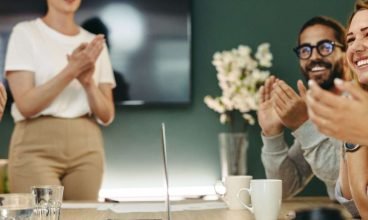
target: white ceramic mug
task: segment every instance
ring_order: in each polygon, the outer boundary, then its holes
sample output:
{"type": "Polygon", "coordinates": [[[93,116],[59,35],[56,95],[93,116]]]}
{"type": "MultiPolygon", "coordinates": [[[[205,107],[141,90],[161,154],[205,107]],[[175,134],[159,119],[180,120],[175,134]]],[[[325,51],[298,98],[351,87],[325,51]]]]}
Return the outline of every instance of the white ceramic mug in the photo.
{"type": "Polygon", "coordinates": [[[252,176],[240,175],[236,175],[238,176],[226,176],[224,181],[225,182],[220,184],[223,188],[223,190],[219,189],[218,183],[215,188],[216,192],[221,195],[223,200],[227,205],[229,209],[236,210],[241,209],[245,209],[243,205],[239,202],[241,201],[242,203],[249,204],[250,203],[250,199],[249,195],[245,194],[240,196],[239,200],[237,195],[240,189],[245,187],[249,187],[250,185],[250,181],[252,180],[252,176]]]}
{"type": "Polygon", "coordinates": [[[243,206],[254,214],[256,220],[277,220],[281,206],[282,200],[282,180],[272,179],[256,179],[250,181],[250,188],[244,188],[240,189],[237,195],[239,201],[243,206]],[[251,201],[251,206],[247,205],[242,202],[242,194],[250,195],[251,201]]]}

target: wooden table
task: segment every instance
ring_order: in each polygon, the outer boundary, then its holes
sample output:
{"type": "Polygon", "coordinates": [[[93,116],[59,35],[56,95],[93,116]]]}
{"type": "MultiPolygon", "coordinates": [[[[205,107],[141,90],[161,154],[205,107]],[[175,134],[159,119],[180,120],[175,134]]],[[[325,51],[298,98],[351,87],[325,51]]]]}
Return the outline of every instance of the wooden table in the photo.
{"type": "MultiPolygon", "coordinates": [[[[114,213],[111,211],[99,211],[95,209],[63,209],[61,215],[61,220],[122,220],[155,219],[161,219],[166,220],[165,213],[114,213]]],[[[254,220],[253,214],[245,210],[212,209],[214,210],[187,211],[172,212],[172,220],[254,220]]],[[[340,210],[345,218],[346,219],[352,219],[350,215],[345,208],[338,204],[332,202],[326,197],[298,197],[283,201],[279,217],[279,219],[289,219],[287,214],[294,210],[307,209],[319,207],[325,207],[336,208],[340,210]]],[[[195,202],[191,200],[191,204],[195,202]]]]}

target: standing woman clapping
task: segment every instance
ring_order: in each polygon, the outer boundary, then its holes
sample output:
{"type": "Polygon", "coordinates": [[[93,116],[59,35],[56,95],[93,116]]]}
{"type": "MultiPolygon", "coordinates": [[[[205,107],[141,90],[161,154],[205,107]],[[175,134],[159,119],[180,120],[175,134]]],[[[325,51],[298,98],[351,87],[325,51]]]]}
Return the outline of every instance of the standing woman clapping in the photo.
{"type": "Polygon", "coordinates": [[[15,126],[11,140],[9,154],[9,186],[11,192],[29,192],[31,185],[64,185],[64,200],[96,200],[101,185],[104,166],[104,151],[102,135],[97,122],[103,125],[107,125],[112,122],[115,114],[112,95],[112,89],[116,86],[109,57],[103,36],[96,36],[86,31],[75,23],[75,14],[81,4],[81,0],[47,0],[48,9],[46,15],[37,19],[19,23],[13,29],[9,41],[5,65],[5,75],[8,80],[15,101],[12,105],[11,113],[15,122],[15,126]]]}

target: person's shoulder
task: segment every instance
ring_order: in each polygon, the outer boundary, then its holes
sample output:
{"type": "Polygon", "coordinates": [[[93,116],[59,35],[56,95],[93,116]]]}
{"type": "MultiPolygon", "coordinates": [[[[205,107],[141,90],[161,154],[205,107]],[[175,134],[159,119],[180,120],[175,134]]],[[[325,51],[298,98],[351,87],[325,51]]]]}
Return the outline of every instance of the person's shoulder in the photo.
{"type": "Polygon", "coordinates": [[[30,20],[22,21],[16,24],[13,28],[13,32],[24,31],[28,31],[35,28],[37,24],[35,23],[37,23],[37,19],[33,19],[35,20],[30,20]]]}
{"type": "Polygon", "coordinates": [[[81,27],[80,29],[81,31],[81,33],[80,33],[83,37],[84,38],[88,40],[92,40],[96,35],[88,31],[81,27]]]}

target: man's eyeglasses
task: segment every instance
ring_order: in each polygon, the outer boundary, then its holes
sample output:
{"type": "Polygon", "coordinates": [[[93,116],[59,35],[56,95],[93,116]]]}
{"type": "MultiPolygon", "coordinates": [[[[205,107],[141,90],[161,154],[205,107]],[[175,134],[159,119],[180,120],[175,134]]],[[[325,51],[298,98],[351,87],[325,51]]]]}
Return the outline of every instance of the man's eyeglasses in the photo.
{"type": "Polygon", "coordinates": [[[313,49],[316,48],[319,55],[320,55],[323,57],[325,57],[329,55],[333,52],[335,47],[338,47],[343,48],[343,45],[337,42],[332,41],[328,40],[323,40],[321,41],[320,41],[314,46],[310,44],[303,44],[298,46],[293,49],[297,56],[301,59],[305,60],[310,58],[313,52],[313,49]]]}

